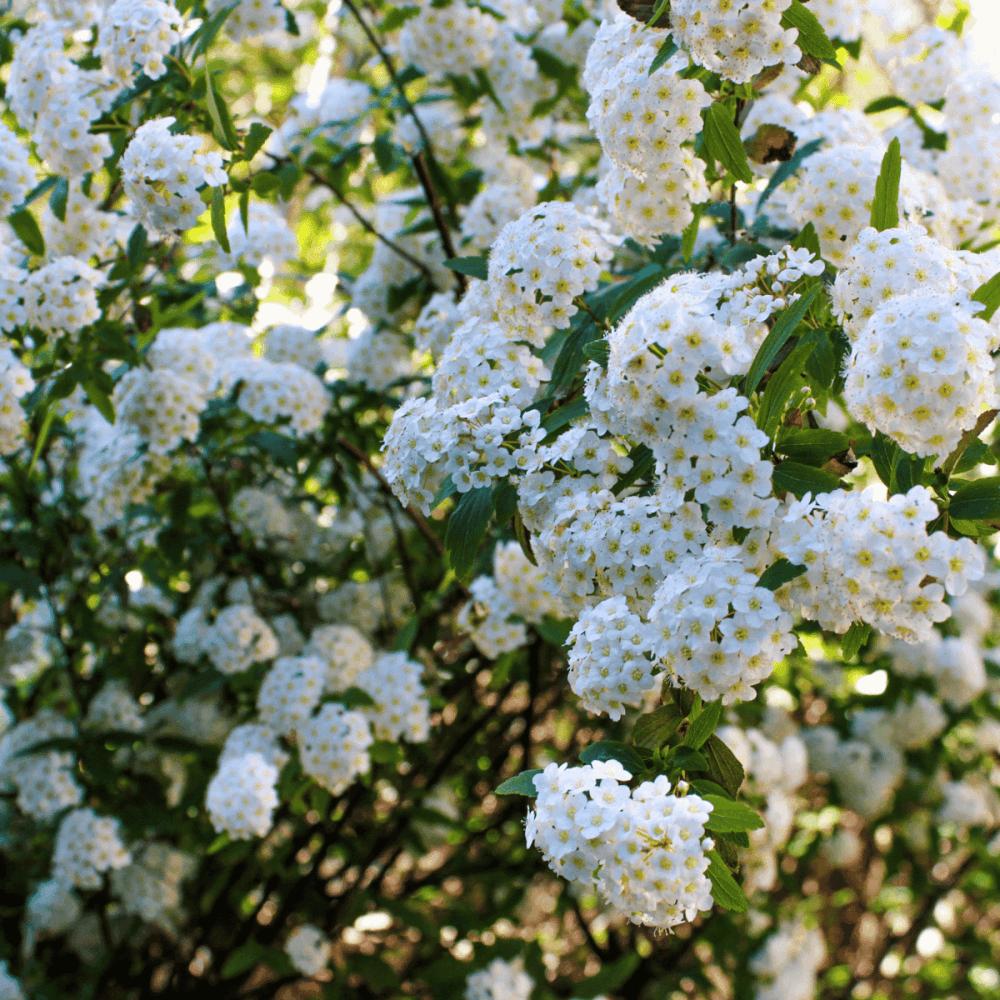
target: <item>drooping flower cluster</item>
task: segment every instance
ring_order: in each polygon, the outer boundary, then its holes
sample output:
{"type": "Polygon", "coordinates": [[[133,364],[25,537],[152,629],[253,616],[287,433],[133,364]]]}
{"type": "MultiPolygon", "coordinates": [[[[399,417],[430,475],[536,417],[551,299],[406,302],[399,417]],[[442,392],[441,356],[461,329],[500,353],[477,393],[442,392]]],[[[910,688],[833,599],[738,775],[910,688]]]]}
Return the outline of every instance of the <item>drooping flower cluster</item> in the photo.
{"type": "Polygon", "coordinates": [[[115,0],[108,10],[104,21],[99,30],[99,40],[95,51],[102,61],[103,68],[121,86],[130,86],[135,78],[135,65],[150,79],[159,79],[166,71],[164,58],[181,38],[184,22],[183,17],[175,7],[163,0],[115,0]]]}
{"type": "Polygon", "coordinates": [[[202,143],[197,137],[171,134],[170,128],[177,119],[169,116],[148,121],[139,127],[122,156],[121,164],[123,185],[129,200],[129,211],[151,234],[170,233],[190,229],[206,208],[198,192],[205,186],[216,187],[228,180],[218,152],[198,153],[202,143]]]}
{"type": "Polygon", "coordinates": [[[72,810],[62,821],[56,836],[53,858],[53,876],[61,882],[85,889],[100,889],[103,873],[122,868],[130,863],[132,856],[121,841],[119,821],[114,817],[100,816],[88,808],[72,810]]]}
{"type": "Polygon", "coordinates": [[[696,794],[672,789],[669,781],[662,775],[631,790],[626,783],[632,776],[615,760],[574,767],[550,764],[532,780],[538,792],[534,811],[529,811],[526,832],[528,847],[536,843],[552,869],[570,881],[595,886],[608,904],[633,922],[667,929],[712,907],[711,884],[705,874],[709,861],[704,852],[714,847],[704,828],[713,806],[696,794]]]}

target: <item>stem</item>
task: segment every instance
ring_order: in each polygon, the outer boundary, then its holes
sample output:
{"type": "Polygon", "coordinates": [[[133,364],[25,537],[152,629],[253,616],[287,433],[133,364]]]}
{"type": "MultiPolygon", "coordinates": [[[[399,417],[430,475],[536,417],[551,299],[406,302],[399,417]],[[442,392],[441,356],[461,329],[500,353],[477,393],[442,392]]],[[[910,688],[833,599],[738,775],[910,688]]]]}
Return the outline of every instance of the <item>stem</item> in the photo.
{"type": "MultiPolygon", "coordinates": [[[[430,175],[423,157],[423,152],[417,152],[412,159],[414,169],[419,179],[429,206],[445,252],[448,258],[454,258],[456,254],[448,226],[443,216],[439,199],[432,183],[430,175]]],[[[455,272],[458,289],[455,299],[460,299],[467,290],[468,284],[467,277],[459,272],[455,272]]]]}
{"type": "Polygon", "coordinates": [[[574,304],[590,315],[594,321],[605,333],[610,332],[611,328],[608,322],[600,317],[591,309],[582,296],[577,295],[573,300],[574,304]]]}
{"type": "MultiPolygon", "coordinates": [[[[730,193],[730,214],[729,237],[731,246],[735,246],[736,242],[738,215],[738,211],[736,203],[737,185],[737,181],[734,180],[730,193]]],[[[744,99],[736,98],[736,109],[734,119],[734,124],[738,133],[741,123],[741,118],[746,102],[744,99]]]]}
{"type": "Polygon", "coordinates": [[[945,478],[949,479],[964,453],[972,442],[992,423],[1000,411],[996,409],[991,409],[981,414],[974,427],[965,432],[962,436],[959,443],[952,453],[948,456],[944,464],[940,469],[945,478]]]}

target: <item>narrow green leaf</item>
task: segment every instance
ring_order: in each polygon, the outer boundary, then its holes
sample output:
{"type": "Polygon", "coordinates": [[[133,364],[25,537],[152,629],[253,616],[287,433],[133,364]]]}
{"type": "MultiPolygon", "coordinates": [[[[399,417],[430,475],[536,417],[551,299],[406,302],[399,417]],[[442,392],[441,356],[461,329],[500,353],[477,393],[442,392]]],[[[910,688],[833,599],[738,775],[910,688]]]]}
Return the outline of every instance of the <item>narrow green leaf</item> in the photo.
{"type": "Polygon", "coordinates": [[[639,954],[633,951],[626,954],[614,961],[604,965],[596,974],[575,985],[572,992],[574,997],[580,1000],[592,1000],[603,995],[615,992],[630,979],[642,960],[639,954]]]}
{"type": "Polygon", "coordinates": [[[822,252],[818,237],[813,223],[809,222],[799,233],[793,241],[791,245],[793,249],[808,249],[816,260],[822,259],[822,252]]]}
{"type": "Polygon", "coordinates": [[[760,587],[775,591],[792,580],[804,574],[807,570],[806,566],[793,563],[782,557],[766,569],[757,582],[760,587]]]}
{"type": "Polygon", "coordinates": [[[534,624],[535,629],[544,640],[557,647],[564,647],[568,639],[570,631],[575,623],[575,619],[569,618],[558,618],[552,615],[545,615],[542,621],[534,624]]]}
{"type": "Polygon", "coordinates": [[[255,122],[251,124],[244,140],[244,153],[247,160],[251,160],[262,147],[274,130],[270,127],[258,122],[255,122]]]}
{"type": "Polygon", "coordinates": [[[206,106],[214,126],[213,130],[215,138],[224,149],[232,151],[239,148],[239,142],[225,102],[219,99],[215,92],[210,69],[206,68],[205,72],[206,92],[206,106]]]}
{"type": "Polygon", "coordinates": [[[85,380],[81,384],[86,393],[89,400],[105,418],[111,424],[115,424],[115,414],[113,405],[109,395],[92,380],[85,380]]]}
{"type": "Polygon", "coordinates": [[[521,795],[535,798],[538,793],[533,782],[534,776],[542,773],[542,769],[534,769],[524,771],[502,782],[495,790],[495,794],[502,795],[521,795]]]}
{"type": "Polygon", "coordinates": [[[864,109],[864,114],[873,114],[898,108],[909,108],[909,104],[901,98],[894,95],[886,95],[870,102],[864,109]]]}
{"type": "Polygon", "coordinates": [[[1000,271],[973,292],[972,300],[983,304],[984,308],[978,315],[981,319],[990,322],[1000,306],[1000,271]]]}
{"type": "Polygon", "coordinates": [[[726,744],[714,733],[705,744],[702,750],[708,762],[708,772],[712,779],[722,786],[733,798],[737,795],[740,787],[744,781],[745,775],[742,765],[726,744]]]}
{"type": "Polygon", "coordinates": [[[700,223],[703,212],[703,206],[699,205],[693,206],[694,216],[692,220],[684,230],[682,236],[682,256],[685,263],[689,262],[692,256],[700,227],[700,223]]]}
{"type": "Polygon", "coordinates": [[[632,741],[638,745],[654,749],[663,746],[680,726],[683,719],[675,704],[664,704],[653,711],[642,716],[637,720],[632,730],[631,737],[632,741]]]}
{"type": "Polygon", "coordinates": [[[247,188],[239,194],[239,211],[242,225],[245,233],[249,234],[249,213],[250,189],[247,188]]]}
{"type": "Polygon", "coordinates": [[[854,621],[842,639],[842,651],[844,660],[851,660],[867,642],[871,634],[871,626],[863,622],[854,621]]]}
{"type": "Polygon", "coordinates": [[[126,256],[130,270],[134,273],[138,271],[148,258],[147,245],[147,232],[141,224],[137,224],[130,233],[126,246],[126,256]]]}
{"type": "Polygon", "coordinates": [[[712,103],[705,111],[703,136],[706,151],[736,177],[745,183],[752,183],[753,175],[749,165],[745,149],[734,121],[735,115],[735,103],[728,101],[712,103]]]}
{"type": "Polygon", "coordinates": [[[55,408],[47,402],[42,405],[43,414],[42,421],[28,471],[31,472],[34,468],[48,438],[55,415],[55,408]]]}
{"type": "Polygon", "coordinates": [[[421,8],[418,6],[391,7],[379,27],[380,32],[384,34],[395,30],[402,26],[406,21],[420,12],[421,8]]]}
{"type": "Polygon", "coordinates": [[[682,745],[672,748],[664,757],[664,764],[669,768],[677,768],[685,772],[702,772],[708,770],[709,762],[703,754],[694,748],[682,745]]]}
{"type": "Polygon", "coordinates": [[[726,909],[739,913],[747,912],[749,908],[749,903],[740,885],[736,882],[717,851],[713,850],[707,853],[710,861],[706,874],[712,884],[712,897],[716,904],[726,909]]]}
{"type": "Polygon", "coordinates": [[[796,43],[802,52],[822,60],[836,60],[836,50],[815,14],[797,0],[792,0],[791,5],[785,10],[781,19],[781,25],[785,28],[798,28],[798,37],[796,43]]]}
{"type": "Polygon", "coordinates": [[[807,493],[811,493],[814,497],[822,493],[829,493],[839,488],[841,480],[835,475],[813,467],[790,461],[785,461],[774,467],[772,481],[775,494],[791,492],[800,499],[807,493]]]}
{"type": "Polygon", "coordinates": [[[618,741],[602,740],[588,746],[579,755],[580,759],[587,764],[597,761],[617,760],[633,777],[641,774],[646,770],[642,760],[633,748],[627,744],[618,741]]]}
{"type": "Polygon", "coordinates": [[[707,797],[711,795],[721,797],[729,801],[733,801],[732,796],[720,785],[713,781],[706,779],[693,779],[688,782],[692,790],[702,797],[707,797]]]}
{"type": "Polygon", "coordinates": [[[899,138],[894,138],[891,142],[882,162],[880,173],[877,180],[871,213],[871,225],[879,231],[899,227],[899,212],[898,205],[902,162],[899,138]]]}
{"type": "Polygon", "coordinates": [[[601,337],[585,345],[583,349],[583,354],[587,359],[595,362],[602,368],[606,369],[609,361],[609,352],[610,346],[608,342],[605,338],[601,337]]]}
{"type": "Polygon", "coordinates": [[[651,473],[655,464],[655,457],[646,444],[640,444],[635,447],[628,456],[633,463],[630,469],[621,475],[612,488],[612,493],[617,496],[633,485],[638,481],[651,473]]]}
{"type": "Polygon", "coordinates": [[[43,237],[34,216],[26,209],[22,209],[9,216],[7,220],[21,241],[31,253],[43,257],[45,253],[45,245],[43,237]]]}
{"type": "Polygon", "coordinates": [[[715,795],[710,794],[703,797],[712,804],[713,808],[710,818],[706,825],[706,829],[725,833],[742,832],[764,828],[764,820],[751,808],[745,804],[715,795]]]}
{"type": "Polygon", "coordinates": [[[714,732],[718,725],[722,715],[722,702],[720,700],[704,706],[702,712],[691,724],[683,740],[684,745],[696,750],[701,748],[714,732]]]}
{"type": "Polygon", "coordinates": [[[222,187],[218,186],[213,189],[211,209],[210,215],[213,232],[223,251],[227,254],[231,252],[231,248],[226,229],[225,210],[225,200],[222,187]]]}
{"type": "Polygon", "coordinates": [[[69,183],[67,178],[63,177],[59,177],[56,183],[53,187],[49,199],[49,206],[56,218],[61,222],[65,222],[69,191],[69,183]]]}
{"type": "Polygon", "coordinates": [[[800,343],[782,363],[769,380],[762,398],[757,415],[758,426],[766,433],[769,439],[773,439],[783,418],[790,399],[807,384],[804,375],[805,365],[816,347],[813,342],[800,343]]]}
{"type": "Polygon", "coordinates": [[[823,465],[830,457],[847,451],[851,446],[851,439],[848,435],[830,430],[822,429],[781,427],[774,442],[774,452],[806,464],[823,465]]]}
{"type": "Polygon", "coordinates": [[[487,529],[493,510],[493,491],[488,487],[469,490],[464,493],[449,518],[445,541],[445,547],[451,565],[458,579],[464,579],[472,572],[479,550],[485,538],[487,529]]]}
{"type": "Polygon", "coordinates": [[[950,517],[965,520],[976,520],[991,521],[1000,520],[1000,477],[987,477],[962,486],[953,494],[948,509],[950,517]]]}
{"type": "Polygon", "coordinates": [[[648,75],[651,75],[662,66],[677,52],[679,47],[674,39],[672,34],[668,34],[661,45],[648,70],[648,75]]]}
{"type": "Polygon", "coordinates": [[[486,281],[488,277],[488,262],[486,257],[480,256],[469,256],[448,259],[443,262],[445,267],[464,275],[486,281]]]}
{"type": "Polygon", "coordinates": [[[802,295],[795,303],[783,310],[759,349],[746,378],[746,382],[743,392],[748,396],[755,392],[762,378],[782,348],[806,314],[819,291],[819,286],[814,286],[802,295]]]}

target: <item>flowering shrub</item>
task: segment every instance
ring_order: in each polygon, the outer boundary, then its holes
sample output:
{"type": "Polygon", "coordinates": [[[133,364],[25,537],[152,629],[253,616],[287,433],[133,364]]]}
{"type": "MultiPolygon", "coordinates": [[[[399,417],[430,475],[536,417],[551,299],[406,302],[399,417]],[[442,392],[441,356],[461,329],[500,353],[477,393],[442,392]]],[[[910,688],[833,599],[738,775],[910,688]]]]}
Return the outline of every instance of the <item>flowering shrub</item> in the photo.
{"type": "Polygon", "coordinates": [[[995,423],[1000,407],[1000,82],[969,44],[969,9],[946,0],[716,0],[367,4],[346,0],[13,0],[0,20],[0,210],[0,859],[0,998],[425,997],[483,1000],[999,996],[1000,567],[993,546],[1000,519],[995,423]]]}

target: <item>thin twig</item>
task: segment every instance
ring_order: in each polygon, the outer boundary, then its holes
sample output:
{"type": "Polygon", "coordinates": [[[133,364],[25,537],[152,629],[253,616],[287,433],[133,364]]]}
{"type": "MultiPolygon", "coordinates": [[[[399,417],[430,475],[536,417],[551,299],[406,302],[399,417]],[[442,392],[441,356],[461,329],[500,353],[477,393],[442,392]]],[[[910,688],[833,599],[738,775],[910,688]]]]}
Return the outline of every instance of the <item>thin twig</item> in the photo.
{"type": "Polygon", "coordinates": [[[405,506],[396,497],[389,483],[364,451],[345,439],[338,437],[336,441],[337,446],[350,455],[377,479],[383,492],[397,501],[400,506],[439,556],[444,555],[444,546],[421,513],[410,506],[405,506]]]}
{"type": "MultiPolygon", "coordinates": [[[[444,249],[447,258],[453,258],[457,256],[451,237],[448,225],[442,214],[440,202],[433,184],[422,152],[417,152],[412,158],[413,166],[423,189],[444,249]]],[[[456,271],[455,276],[459,290],[459,298],[466,292],[468,285],[466,276],[456,271]]]]}

